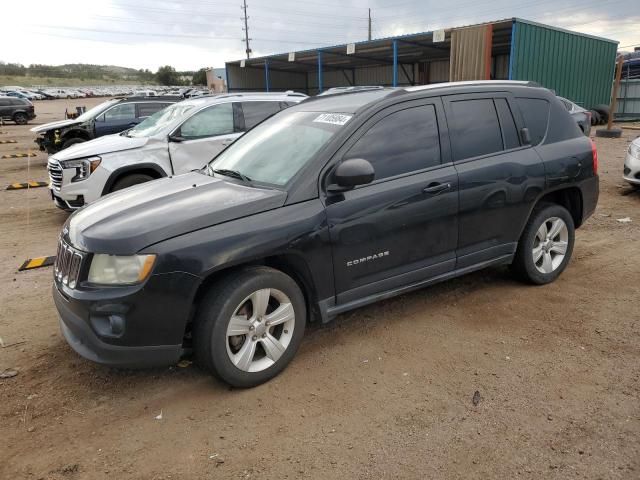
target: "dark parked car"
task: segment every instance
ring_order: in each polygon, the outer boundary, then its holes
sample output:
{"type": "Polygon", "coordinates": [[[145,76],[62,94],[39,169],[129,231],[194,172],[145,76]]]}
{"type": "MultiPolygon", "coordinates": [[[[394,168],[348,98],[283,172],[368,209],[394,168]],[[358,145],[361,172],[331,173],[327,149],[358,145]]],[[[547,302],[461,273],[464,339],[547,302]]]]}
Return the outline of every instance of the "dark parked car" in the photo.
{"type": "Polygon", "coordinates": [[[562,103],[565,107],[585,136],[589,136],[592,124],[592,112],[583,108],[571,101],[567,99],[562,97],[557,97],[562,103]]]}
{"type": "Polygon", "coordinates": [[[282,371],[295,354],[309,320],[327,321],[342,312],[489,266],[510,265],[518,278],[536,285],[554,281],[567,266],[574,247],[574,232],[594,211],[598,197],[597,154],[593,143],[582,134],[562,104],[550,91],[521,82],[472,82],[370,91],[312,98],[278,113],[253,128],[216,157],[206,169],[154,181],[103,197],[70,217],[61,234],[52,290],[65,338],[76,351],[91,360],[115,366],[171,364],[193,347],[198,363],[228,383],[242,387],[258,385],[282,371]]]}
{"type": "Polygon", "coordinates": [[[0,96],[0,119],[12,121],[19,125],[24,125],[28,123],[28,121],[36,118],[35,110],[33,105],[29,100],[5,96],[0,96]]]}
{"type": "Polygon", "coordinates": [[[76,118],[49,123],[32,128],[31,131],[39,134],[35,141],[41,150],[53,154],[74,144],[83,142],[106,135],[118,133],[133,127],[156,112],[177,101],[176,97],[131,97],[127,98],[109,100],[87,111],[76,118]]]}

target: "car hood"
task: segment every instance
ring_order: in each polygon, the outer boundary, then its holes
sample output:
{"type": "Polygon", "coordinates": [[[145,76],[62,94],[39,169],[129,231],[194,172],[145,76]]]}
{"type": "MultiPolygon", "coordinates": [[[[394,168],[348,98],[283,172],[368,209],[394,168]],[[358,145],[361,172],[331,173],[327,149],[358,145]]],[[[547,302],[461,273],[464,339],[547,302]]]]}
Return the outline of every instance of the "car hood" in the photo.
{"type": "Polygon", "coordinates": [[[53,155],[55,159],[61,161],[74,159],[133,149],[142,147],[148,142],[149,138],[133,137],[129,137],[118,134],[108,135],[89,141],[76,144],[53,155]]]}
{"type": "Polygon", "coordinates": [[[152,181],[109,194],[75,213],[70,218],[64,228],[64,233],[73,245],[82,250],[95,253],[107,253],[117,255],[128,255],[133,254],[148,246],[173,237],[282,206],[286,199],[286,191],[251,187],[193,172],[182,175],[152,181]]]}
{"type": "Polygon", "coordinates": [[[55,129],[77,125],[83,123],[73,119],[67,120],[52,122],[37,126],[30,129],[31,132],[39,133],[44,132],[55,129]]]}

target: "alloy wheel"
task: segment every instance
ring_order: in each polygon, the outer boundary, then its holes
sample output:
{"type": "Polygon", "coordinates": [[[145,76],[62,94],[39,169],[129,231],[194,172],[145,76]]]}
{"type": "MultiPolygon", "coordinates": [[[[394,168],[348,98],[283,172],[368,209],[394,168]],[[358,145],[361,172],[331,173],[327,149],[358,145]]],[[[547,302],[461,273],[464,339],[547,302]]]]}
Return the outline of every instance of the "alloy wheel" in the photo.
{"type": "Polygon", "coordinates": [[[266,288],[255,291],[243,300],[238,306],[228,322],[226,336],[226,345],[227,353],[232,363],[239,369],[246,372],[257,372],[265,370],[275,364],[283,354],[291,342],[295,325],[295,314],[293,306],[288,296],[279,290],[266,288]]]}
{"type": "Polygon", "coordinates": [[[551,217],[543,222],[537,231],[534,240],[532,252],[533,262],[539,272],[546,274],[552,273],[561,265],[565,258],[567,252],[569,236],[567,225],[560,217],[551,217]]]}

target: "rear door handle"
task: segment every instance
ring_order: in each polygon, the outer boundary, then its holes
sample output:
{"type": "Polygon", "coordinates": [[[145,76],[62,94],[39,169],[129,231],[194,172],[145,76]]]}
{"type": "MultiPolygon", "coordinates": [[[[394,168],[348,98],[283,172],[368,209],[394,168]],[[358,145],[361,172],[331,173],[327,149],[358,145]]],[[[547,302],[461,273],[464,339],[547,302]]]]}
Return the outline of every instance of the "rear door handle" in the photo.
{"type": "Polygon", "coordinates": [[[433,194],[437,194],[444,191],[448,190],[452,187],[450,183],[434,183],[423,189],[423,193],[433,194]]]}

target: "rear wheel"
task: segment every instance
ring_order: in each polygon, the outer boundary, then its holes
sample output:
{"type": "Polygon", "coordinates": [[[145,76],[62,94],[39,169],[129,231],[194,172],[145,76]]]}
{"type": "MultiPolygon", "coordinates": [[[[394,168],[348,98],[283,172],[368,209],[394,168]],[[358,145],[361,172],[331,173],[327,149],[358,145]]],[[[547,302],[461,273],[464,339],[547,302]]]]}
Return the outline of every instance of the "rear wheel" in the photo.
{"type": "Polygon", "coordinates": [[[153,180],[153,177],[145,174],[130,174],[116,181],[112,187],[111,192],[114,192],[120,190],[139,184],[147,182],[153,180]]]}
{"type": "Polygon", "coordinates": [[[524,281],[540,285],[552,282],[563,272],[571,257],[575,239],[575,231],[573,219],[569,213],[564,207],[554,204],[543,204],[535,209],[521,237],[512,266],[517,277],[524,281]]]}
{"type": "Polygon", "coordinates": [[[279,374],[293,358],[302,340],[306,322],[306,306],[303,294],[295,281],[284,273],[268,267],[250,267],[231,275],[211,288],[200,305],[194,324],[194,350],[199,364],[222,380],[235,387],[252,387],[265,382],[279,374]]]}
{"type": "Polygon", "coordinates": [[[17,112],[13,117],[14,122],[18,125],[24,125],[28,123],[28,118],[26,114],[21,112],[17,112]]]}

